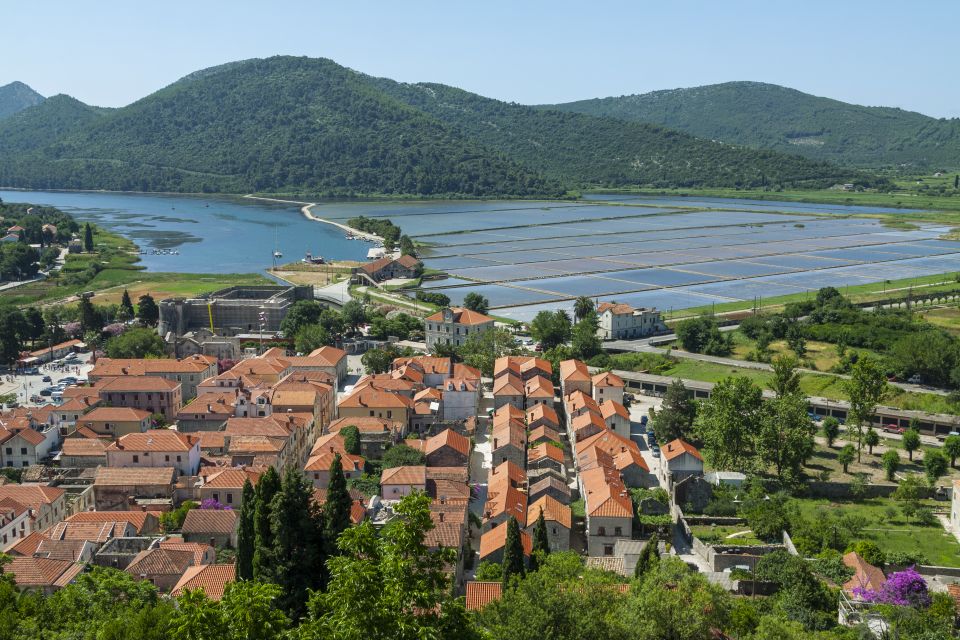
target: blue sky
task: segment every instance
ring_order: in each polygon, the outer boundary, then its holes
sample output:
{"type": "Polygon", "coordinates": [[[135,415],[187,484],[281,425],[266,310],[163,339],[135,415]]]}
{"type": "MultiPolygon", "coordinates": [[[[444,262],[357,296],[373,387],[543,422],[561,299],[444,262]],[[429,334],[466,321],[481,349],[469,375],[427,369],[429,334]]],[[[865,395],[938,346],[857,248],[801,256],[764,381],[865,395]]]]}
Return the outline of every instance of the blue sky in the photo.
{"type": "Polygon", "coordinates": [[[437,81],[500,99],[526,103],[555,102],[739,80],[770,82],[859,104],[896,106],[940,117],[960,117],[960,83],[956,78],[956,31],[960,22],[960,2],[933,0],[920,5],[890,0],[712,1],[567,2],[563,0],[392,1],[346,0],[335,2],[168,0],[148,4],[129,0],[49,0],[45,2],[4,3],[0,85],[20,79],[47,96],[62,92],[101,106],[123,106],[195,70],[237,59],[284,54],[326,57],[363,72],[404,81],[437,81]]]}

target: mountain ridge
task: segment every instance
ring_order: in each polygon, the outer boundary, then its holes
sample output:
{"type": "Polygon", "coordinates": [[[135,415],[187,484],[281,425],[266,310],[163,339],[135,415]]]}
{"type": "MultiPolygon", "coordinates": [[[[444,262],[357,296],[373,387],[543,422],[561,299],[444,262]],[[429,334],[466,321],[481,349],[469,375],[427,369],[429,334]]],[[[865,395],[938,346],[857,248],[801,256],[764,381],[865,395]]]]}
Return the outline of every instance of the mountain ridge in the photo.
{"type": "Polygon", "coordinates": [[[874,183],[872,176],[801,157],[706,141],[656,126],[506,103],[444,85],[425,83],[412,85],[369,76],[326,59],[280,56],[245,60],[198,70],[122,108],[102,110],[62,96],[46,111],[38,106],[23,111],[14,122],[0,121],[0,184],[23,187],[174,191],[309,193],[321,195],[396,194],[477,196],[559,196],[567,189],[588,186],[763,186],[820,187],[842,182],[874,183]]]}
{"type": "Polygon", "coordinates": [[[35,106],[43,102],[45,98],[25,83],[19,81],[15,81],[0,87],[0,120],[1,120],[30,107],[35,106]]]}
{"type": "Polygon", "coordinates": [[[675,129],[700,137],[802,155],[809,158],[868,168],[904,165],[920,168],[960,168],[960,119],[940,119],[896,107],[856,105],[774,84],[750,81],[734,81],[695,87],[661,90],[640,94],[595,98],[559,104],[537,105],[539,109],[572,112],[636,122],[648,122],[675,129]]]}

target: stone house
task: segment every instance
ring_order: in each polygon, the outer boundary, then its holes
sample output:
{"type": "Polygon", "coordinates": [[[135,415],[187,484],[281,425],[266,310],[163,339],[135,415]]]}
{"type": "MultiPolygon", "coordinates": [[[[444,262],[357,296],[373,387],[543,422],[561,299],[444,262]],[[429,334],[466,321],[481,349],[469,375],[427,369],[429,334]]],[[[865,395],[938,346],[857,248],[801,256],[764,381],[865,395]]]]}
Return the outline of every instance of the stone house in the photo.
{"type": "Polygon", "coordinates": [[[468,438],[449,428],[427,439],[425,447],[426,463],[428,467],[457,467],[466,466],[469,462],[471,444],[468,438]]]}

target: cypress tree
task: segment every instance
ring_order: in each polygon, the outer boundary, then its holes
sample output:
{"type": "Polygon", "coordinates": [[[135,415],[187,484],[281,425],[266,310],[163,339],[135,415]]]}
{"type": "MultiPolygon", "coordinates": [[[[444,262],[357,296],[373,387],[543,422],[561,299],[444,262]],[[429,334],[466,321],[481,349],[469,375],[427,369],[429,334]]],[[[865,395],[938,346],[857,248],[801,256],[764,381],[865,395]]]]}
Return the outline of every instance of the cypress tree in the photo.
{"type": "Polygon", "coordinates": [[[659,558],[659,548],[658,550],[659,541],[658,537],[655,533],[642,550],[638,558],[634,573],[634,578],[640,578],[655,565],[659,558]]]}
{"type": "Polygon", "coordinates": [[[285,473],[280,490],[273,499],[271,506],[271,529],[273,540],[272,560],[273,564],[273,582],[281,587],[283,593],[277,602],[294,620],[304,614],[308,589],[319,589],[323,583],[323,554],[319,550],[323,543],[322,528],[322,518],[318,518],[312,508],[311,492],[304,480],[302,472],[291,466],[285,473]]]}
{"type": "Polygon", "coordinates": [[[272,581],[273,573],[273,568],[271,560],[273,547],[273,539],[271,525],[271,502],[280,489],[280,479],[278,473],[273,467],[269,467],[259,480],[256,489],[254,522],[255,547],[253,559],[253,579],[268,582],[272,581]]]}
{"type": "Polygon", "coordinates": [[[522,577],[524,573],[524,555],[519,525],[516,519],[511,516],[506,525],[507,529],[502,564],[503,577],[502,579],[504,588],[508,587],[512,576],[518,576],[522,577]]]}
{"type": "Polygon", "coordinates": [[[236,557],[236,571],[238,579],[249,580],[253,578],[253,559],[256,546],[255,517],[257,505],[257,495],[248,477],[243,485],[236,557]]]}
{"type": "Polygon", "coordinates": [[[348,425],[340,430],[340,434],[343,439],[345,451],[352,455],[361,455],[361,444],[359,431],[357,427],[352,425],[348,425]]]}
{"type": "Polygon", "coordinates": [[[341,456],[336,454],[330,469],[330,475],[324,512],[325,527],[324,538],[328,541],[331,552],[336,552],[336,542],[340,534],[351,525],[350,514],[352,504],[342,466],[341,456]]]}
{"type": "Polygon", "coordinates": [[[542,508],[533,529],[532,551],[530,561],[530,570],[535,571],[539,568],[539,564],[550,552],[549,542],[545,520],[542,508]],[[538,558],[538,552],[542,556],[538,558]]]}
{"type": "Polygon", "coordinates": [[[84,230],[84,251],[91,254],[94,250],[94,245],[92,228],[90,223],[86,223],[84,230]]]}
{"type": "Polygon", "coordinates": [[[135,313],[131,298],[127,289],[124,289],[120,306],[120,311],[123,319],[132,319],[135,313]]]}

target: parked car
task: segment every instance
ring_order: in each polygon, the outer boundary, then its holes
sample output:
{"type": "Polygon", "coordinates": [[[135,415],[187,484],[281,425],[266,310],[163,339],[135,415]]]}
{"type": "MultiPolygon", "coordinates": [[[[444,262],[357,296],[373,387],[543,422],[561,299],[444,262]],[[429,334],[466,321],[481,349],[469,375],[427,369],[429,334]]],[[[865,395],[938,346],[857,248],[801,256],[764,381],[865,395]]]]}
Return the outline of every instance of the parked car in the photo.
{"type": "Polygon", "coordinates": [[[648,432],[647,436],[647,440],[648,446],[652,449],[656,447],[657,443],[656,438],[654,434],[650,432],[648,432]]]}
{"type": "Polygon", "coordinates": [[[812,411],[807,413],[810,420],[814,422],[818,422],[822,420],[822,416],[819,415],[812,411]]]}
{"type": "Polygon", "coordinates": [[[38,403],[43,401],[41,400],[43,400],[41,396],[35,394],[30,397],[30,402],[38,403]]]}
{"type": "Polygon", "coordinates": [[[648,416],[644,414],[641,418],[640,423],[641,426],[646,427],[648,423],[648,416]]]}
{"type": "Polygon", "coordinates": [[[660,448],[655,446],[651,448],[651,453],[654,457],[659,458],[660,456],[660,448]]]}
{"type": "Polygon", "coordinates": [[[43,375],[42,381],[45,382],[52,382],[52,377],[48,375],[44,376],[43,375]]]}
{"type": "Polygon", "coordinates": [[[53,392],[53,389],[49,388],[45,388],[41,390],[40,389],[39,395],[44,396],[51,396],[53,392]]]}
{"type": "Polygon", "coordinates": [[[887,424],[883,426],[882,430],[887,433],[891,433],[902,434],[906,432],[904,428],[894,424],[887,424]]]}
{"type": "Polygon", "coordinates": [[[918,385],[922,383],[922,377],[918,374],[914,374],[914,375],[909,378],[908,378],[907,382],[910,384],[918,385]]]}

